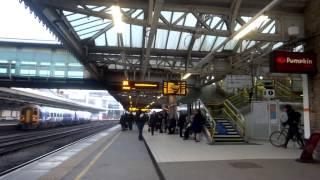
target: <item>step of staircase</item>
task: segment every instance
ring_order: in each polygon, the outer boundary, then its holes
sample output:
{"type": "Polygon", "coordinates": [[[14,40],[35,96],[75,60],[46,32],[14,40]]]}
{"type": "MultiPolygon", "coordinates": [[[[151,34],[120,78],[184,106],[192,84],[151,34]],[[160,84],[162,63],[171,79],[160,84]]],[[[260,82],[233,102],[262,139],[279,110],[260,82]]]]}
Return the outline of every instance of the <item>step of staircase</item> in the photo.
{"type": "Polygon", "coordinates": [[[231,120],[229,120],[225,118],[215,118],[216,123],[218,123],[225,129],[225,133],[221,134],[220,135],[217,128],[215,134],[214,138],[215,142],[220,143],[229,144],[233,144],[235,143],[240,144],[245,142],[243,138],[241,137],[239,133],[230,121],[231,120]]]}

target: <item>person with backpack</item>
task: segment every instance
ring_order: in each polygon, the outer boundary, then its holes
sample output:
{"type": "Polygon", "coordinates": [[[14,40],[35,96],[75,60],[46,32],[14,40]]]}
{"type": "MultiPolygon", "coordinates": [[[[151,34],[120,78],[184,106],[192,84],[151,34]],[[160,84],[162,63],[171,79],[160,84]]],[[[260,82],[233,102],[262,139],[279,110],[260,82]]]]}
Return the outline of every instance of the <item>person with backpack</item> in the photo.
{"type": "Polygon", "coordinates": [[[284,106],[284,110],[287,114],[287,121],[283,123],[283,127],[284,126],[288,125],[289,127],[288,132],[285,143],[284,143],[283,147],[286,148],[287,148],[288,142],[294,137],[298,138],[297,139],[300,143],[302,147],[301,148],[304,146],[304,142],[299,131],[300,121],[301,123],[300,117],[301,119],[301,114],[293,109],[291,105],[288,104],[284,106]]]}
{"type": "Polygon", "coordinates": [[[199,141],[197,137],[197,134],[201,134],[203,128],[204,122],[205,124],[205,119],[201,112],[202,111],[198,109],[197,112],[193,118],[192,125],[192,129],[194,133],[194,139],[196,142],[200,142],[199,141]]]}

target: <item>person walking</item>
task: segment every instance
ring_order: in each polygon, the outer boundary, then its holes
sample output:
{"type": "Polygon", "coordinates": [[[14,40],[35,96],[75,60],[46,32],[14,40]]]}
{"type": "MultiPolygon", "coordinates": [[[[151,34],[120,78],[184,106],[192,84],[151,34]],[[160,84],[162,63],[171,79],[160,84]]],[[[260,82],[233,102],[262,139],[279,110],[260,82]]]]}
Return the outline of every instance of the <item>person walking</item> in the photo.
{"type": "Polygon", "coordinates": [[[125,120],[126,122],[126,117],[125,113],[123,113],[120,118],[120,124],[123,132],[126,128],[125,127],[125,122],[126,124],[125,120]]]}
{"type": "Polygon", "coordinates": [[[203,126],[205,122],[205,119],[201,113],[200,109],[199,111],[198,109],[197,112],[194,117],[193,120],[192,124],[192,128],[194,133],[194,139],[196,142],[200,142],[199,141],[197,138],[197,134],[200,134],[202,131],[203,126]]]}
{"type": "Polygon", "coordinates": [[[170,117],[169,123],[168,134],[174,134],[175,133],[176,125],[176,120],[173,116],[171,119],[170,117]]]}
{"type": "Polygon", "coordinates": [[[144,125],[148,120],[148,116],[144,113],[138,112],[137,115],[136,123],[138,128],[139,134],[138,138],[140,139],[138,140],[143,140],[143,129],[144,125]]]}
{"type": "Polygon", "coordinates": [[[180,137],[183,137],[183,130],[185,126],[186,120],[186,115],[184,114],[180,114],[178,121],[178,124],[180,137]]]}
{"type": "Polygon", "coordinates": [[[152,113],[149,120],[149,124],[151,131],[152,137],[154,135],[154,131],[156,127],[157,119],[157,117],[155,116],[157,116],[155,112],[152,112],[152,113]]]}
{"type": "Polygon", "coordinates": [[[284,110],[287,114],[287,121],[282,124],[284,126],[288,125],[289,127],[288,132],[285,143],[284,143],[283,147],[286,148],[287,148],[288,142],[295,137],[296,137],[299,142],[300,142],[301,146],[300,148],[304,147],[304,142],[302,138],[300,133],[299,132],[299,127],[301,120],[300,121],[301,115],[300,113],[295,111],[290,104],[284,106],[284,110]]]}
{"type": "Polygon", "coordinates": [[[129,130],[132,130],[132,126],[134,121],[134,116],[131,111],[130,114],[128,116],[128,122],[129,130]]]}

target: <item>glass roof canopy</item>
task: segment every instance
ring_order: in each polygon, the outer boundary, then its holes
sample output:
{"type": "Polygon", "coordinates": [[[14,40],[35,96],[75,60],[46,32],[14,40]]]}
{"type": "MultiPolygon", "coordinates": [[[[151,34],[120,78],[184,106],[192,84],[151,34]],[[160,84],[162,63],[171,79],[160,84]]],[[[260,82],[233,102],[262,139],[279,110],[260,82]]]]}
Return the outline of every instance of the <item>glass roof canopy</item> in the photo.
{"type": "MultiPolygon", "coordinates": [[[[143,74],[151,69],[178,75],[190,71],[198,73],[202,76],[207,76],[201,72],[211,73],[211,75],[225,75],[230,72],[231,65],[234,71],[246,65],[253,52],[258,58],[287,43],[290,39],[284,32],[291,22],[296,21],[285,22],[291,15],[304,18],[302,13],[295,10],[303,8],[305,1],[297,5],[295,9],[290,9],[293,5],[289,2],[282,2],[274,9],[286,11],[279,14],[275,11],[267,11],[268,19],[260,23],[255,30],[239,40],[230,40],[234,34],[249,23],[253,16],[269,4],[269,0],[254,1],[244,0],[238,4],[238,8],[235,8],[238,1],[234,0],[230,1],[216,0],[209,1],[205,0],[199,0],[199,5],[192,1],[185,1],[181,2],[177,0],[170,1],[162,0],[149,1],[145,0],[130,1],[124,0],[118,0],[117,5],[121,7],[122,18],[124,25],[123,32],[120,36],[115,30],[111,8],[115,1],[70,0],[66,1],[59,0],[55,1],[26,0],[22,1],[55,33],[58,37],[84,64],[90,63],[94,69],[128,71],[132,72],[139,71],[143,74]],[[219,66],[220,72],[213,71],[211,66],[219,66]],[[212,70],[202,70],[207,68],[212,70]]],[[[88,70],[96,74],[96,70],[88,70]]]]}
{"type": "MultiPolygon", "coordinates": [[[[104,46],[119,47],[119,43],[117,39],[117,33],[114,29],[112,20],[76,13],[74,13],[67,11],[62,11],[76,32],[80,39],[85,39],[91,37],[106,27],[110,27],[106,31],[95,39],[95,46],[104,46]]],[[[187,50],[192,38],[192,33],[183,32],[158,28],[156,32],[156,35],[151,48],[161,49],[180,50],[187,50]]],[[[167,22],[182,26],[191,27],[196,27],[197,23],[196,17],[191,13],[187,13],[187,15],[183,12],[161,11],[162,18],[159,19],[159,23],[167,22]]],[[[143,26],[129,24],[125,23],[125,28],[123,34],[124,47],[133,48],[142,48],[143,38],[143,26]]],[[[201,35],[196,40],[192,48],[192,51],[202,51],[207,52],[216,47],[224,41],[226,37],[207,35],[201,35]]],[[[205,14],[205,24],[212,29],[227,30],[226,22],[218,15],[209,14],[205,14]]],[[[121,8],[122,12],[129,15],[131,18],[143,20],[145,15],[142,9],[135,9],[121,8]]],[[[275,20],[262,22],[261,27],[269,23],[260,33],[272,34],[276,34],[275,20]]],[[[85,6],[93,11],[102,12],[112,15],[110,8],[103,6],[98,7],[96,6],[85,6]]],[[[246,41],[242,43],[242,47],[246,47],[249,48],[255,44],[255,41],[246,41]]],[[[238,42],[229,42],[223,49],[233,49],[238,42]]],[[[251,17],[243,16],[242,15],[241,20],[246,23],[250,20],[251,17]]],[[[241,26],[238,22],[235,27],[235,31],[240,30],[241,26]]],[[[236,52],[242,52],[241,48],[236,52]]],[[[145,41],[144,49],[147,45],[145,41]]]]}
{"type": "MultiPolygon", "coordinates": [[[[207,53],[216,48],[228,38],[225,36],[216,36],[205,34],[197,34],[195,40],[191,45],[192,37],[196,34],[193,33],[160,28],[159,26],[156,31],[151,48],[153,49],[168,50],[187,51],[191,47],[191,57],[194,52],[203,52],[207,53]]],[[[118,48],[121,46],[116,32],[113,26],[112,20],[94,16],[89,16],[85,14],[76,13],[64,10],[63,13],[73,28],[80,40],[83,40],[94,37],[94,44],[98,47],[113,47],[118,48]],[[98,35],[100,36],[95,36],[101,31],[105,32],[98,35]]],[[[161,11],[158,23],[167,24],[173,24],[184,27],[201,28],[205,27],[211,30],[215,30],[228,31],[226,22],[221,15],[211,14],[201,14],[203,20],[200,24],[195,13],[190,13],[174,11],[161,11]]],[[[143,25],[137,25],[125,23],[124,30],[122,34],[123,48],[147,48],[147,41],[143,43],[145,35],[148,38],[150,28],[146,28],[146,32],[144,36],[143,25]]],[[[251,40],[243,40],[237,41],[233,40],[228,42],[225,46],[217,50],[218,53],[224,50],[230,50],[237,53],[242,53],[259,43],[259,41],[251,40]]],[[[272,19],[268,19],[260,24],[258,31],[263,34],[277,34],[276,21],[272,19]]],[[[143,9],[138,9],[120,8],[123,14],[133,19],[144,20],[145,16],[143,9]]],[[[111,16],[111,7],[86,5],[77,7],[81,9],[89,9],[90,11],[109,14],[111,16]]],[[[241,16],[237,21],[233,31],[239,30],[243,24],[247,23],[252,18],[247,16],[241,16]]],[[[283,44],[280,42],[278,43],[267,43],[260,47],[261,51],[272,46],[273,49],[283,44]]],[[[123,65],[109,63],[109,69],[124,69],[123,65]]],[[[185,66],[181,62],[177,62],[174,69],[179,69],[184,70],[185,66]]],[[[149,62],[152,67],[160,65],[153,59],[156,57],[151,57],[149,62]]],[[[163,68],[172,68],[173,61],[166,63],[162,63],[163,68]]],[[[140,59],[140,56],[132,56],[127,58],[136,60],[140,59]]],[[[176,57],[160,56],[156,59],[160,57],[168,59],[174,58],[176,57]]],[[[193,57],[195,61],[199,61],[199,57],[193,57]]],[[[191,67],[196,63],[192,62],[191,67]]],[[[140,62],[135,62],[136,64],[140,62]]]]}

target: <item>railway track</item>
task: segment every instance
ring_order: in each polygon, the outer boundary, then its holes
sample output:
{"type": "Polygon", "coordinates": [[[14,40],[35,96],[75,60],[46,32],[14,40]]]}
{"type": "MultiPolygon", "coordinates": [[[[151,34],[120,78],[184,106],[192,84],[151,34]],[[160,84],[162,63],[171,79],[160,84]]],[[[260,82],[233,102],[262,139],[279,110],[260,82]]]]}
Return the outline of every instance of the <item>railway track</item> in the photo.
{"type": "Polygon", "coordinates": [[[52,129],[45,131],[34,132],[28,133],[21,133],[13,135],[3,136],[0,137],[0,156],[30,147],[48,142],[54,141],[62,138],[67,137],[84,132],[87,133],[91,131],[99,131],[105,129],[110,126],[110,123],[97,123],[91,124],[92,123],[84,125],[78,126],[71,126],[66,128],[62,128],[52,129]]]}
{"type": "Polygon", "coordinates": [[[60,150],[97,133],[108,128],[112,127],[118,123],[116,122],[96,122],[88,124],[66,127],[59,128],[47,130],[42,130],[38,132],[34,131],[3,136],[0,136],[0,176],[6,174],[31,163],[44,157],[60,150]]]}

